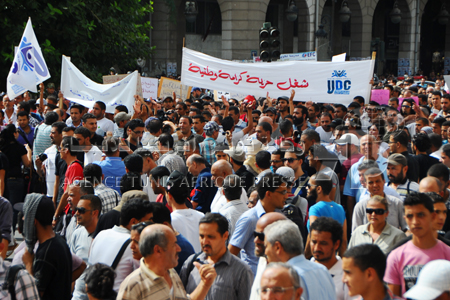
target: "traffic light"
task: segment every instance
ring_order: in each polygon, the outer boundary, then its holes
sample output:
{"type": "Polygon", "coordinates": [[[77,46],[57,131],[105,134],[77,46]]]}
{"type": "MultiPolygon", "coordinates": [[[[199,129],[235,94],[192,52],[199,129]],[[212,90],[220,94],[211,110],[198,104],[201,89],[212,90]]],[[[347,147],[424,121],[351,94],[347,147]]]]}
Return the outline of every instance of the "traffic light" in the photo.
{"type": "Polygon", "coordinates": [[[281,42],[280,41],[280,31],[276,27],[272,27],[270,22],[265,22],[259,32],[260,50],[260,57],[261,61],[274,61],[279,59],[281,54],[280,49],[281,42]]]}

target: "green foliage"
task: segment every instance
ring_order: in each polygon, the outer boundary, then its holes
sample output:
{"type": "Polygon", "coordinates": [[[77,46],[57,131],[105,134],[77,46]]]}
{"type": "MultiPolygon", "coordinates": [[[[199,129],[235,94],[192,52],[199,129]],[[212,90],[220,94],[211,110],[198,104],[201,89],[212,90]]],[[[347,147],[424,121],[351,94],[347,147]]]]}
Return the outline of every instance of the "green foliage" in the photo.
{"type": "Polygon", "coordinates": [[[101,76],[108,74],[111,66],[117,66],[122,73],[136,69],[136,59],[140,57],[149,58],[152,52],[148,35],[151,28],[149,16],[153,10],[151,1],[141,0],[34,0],[3,0],[0,5],[0,28],[2,28],[2,43],[0,43],[0,69],[1,73],[0,90],[6,90],[6,79],[13,60],[14,46],[19,43],[29,15],[31,18],[33,27],[52,77],[49,81],[59,84],[61,68],[61,55],[70,56],[73,63],[85,74],[92,79],[101,82],[101,76]]]}

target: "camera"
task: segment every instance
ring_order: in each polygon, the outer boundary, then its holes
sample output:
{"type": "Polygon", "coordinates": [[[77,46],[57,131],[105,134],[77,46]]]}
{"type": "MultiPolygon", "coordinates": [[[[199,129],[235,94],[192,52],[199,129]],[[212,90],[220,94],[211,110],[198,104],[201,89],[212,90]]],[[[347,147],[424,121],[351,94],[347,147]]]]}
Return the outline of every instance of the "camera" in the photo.
{"type": "Polygon", "coordinates": [[[38,158],[42,161],[40,162],[44,162],[48,157],[47,154],[43,153],[42,153],[38,155],[38,158]]]}

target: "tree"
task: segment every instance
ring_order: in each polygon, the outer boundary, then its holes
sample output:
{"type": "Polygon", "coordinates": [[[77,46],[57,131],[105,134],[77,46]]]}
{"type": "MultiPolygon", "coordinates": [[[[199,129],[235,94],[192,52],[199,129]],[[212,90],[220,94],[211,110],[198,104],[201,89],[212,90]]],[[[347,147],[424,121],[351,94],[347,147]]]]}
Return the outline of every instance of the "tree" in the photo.
{"type": "Polygon", "coordinates": [[[0,90],[6,90],[6,79],[13,61],[14,47],[18,45],[29,15],[32,20],[33,27],[52,77],[48,80],[59,86],[61,71],[61,55],[70,56],[73,63],[85,74],[92,79],[101,82],[101,76],[109,73],[109,67],[116,66],[123,73],[129,70],[137,70],[136,59],[140,57],[148,59],[152,52],[148,34],[151,28],[149,17],[152,10],[152,1],[129,0],[3,0],[0,9],[0,26],[2,30],[2,43],[0,43],[0,58],[4,61],[0,64],[1,78],[0,90]]]}

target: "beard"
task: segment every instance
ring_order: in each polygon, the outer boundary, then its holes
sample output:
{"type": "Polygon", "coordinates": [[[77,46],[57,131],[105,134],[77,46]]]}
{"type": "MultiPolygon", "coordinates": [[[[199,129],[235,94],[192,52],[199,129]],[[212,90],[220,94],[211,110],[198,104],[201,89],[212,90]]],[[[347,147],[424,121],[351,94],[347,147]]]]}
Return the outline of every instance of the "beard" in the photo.
{"type": "Polygon", "coordinates": [[[308,203],[316,203],[318,195],[316,189],[312,190],[309,191],[311,192],[307,195],[306,199],[307,198],[308,203]]]}
{"type": "Polygon", "coordinates": [[[388,176],[389,181],[395,184],[399,184],[403,182],[404,178],[402,173],[400,173],[400,174],[394,177],[395,176],[389,175],[388,176]]]}
{"type": "Polygon", "coordinates": [[[303,117],[299,118],[296,118],[294,115],[293,120],[294,125],[298,126],[303,124],[304,120],[303,121],[303,117]]]}

